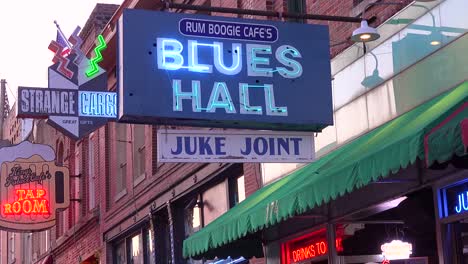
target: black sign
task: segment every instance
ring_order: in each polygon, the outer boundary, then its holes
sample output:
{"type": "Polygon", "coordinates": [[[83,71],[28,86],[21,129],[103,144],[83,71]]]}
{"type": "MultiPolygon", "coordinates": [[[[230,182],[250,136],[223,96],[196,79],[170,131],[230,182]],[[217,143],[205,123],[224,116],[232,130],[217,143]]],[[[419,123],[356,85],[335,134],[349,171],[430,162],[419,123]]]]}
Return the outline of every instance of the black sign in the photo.
{"type": "Polygon", "coordinates": [[[441,211],[443,217],[447,217],[453,215],[460,214],[468,212],[468,181],[466,180],[445,188],[441,190],[442,194],[442,206],[441,211]]]}

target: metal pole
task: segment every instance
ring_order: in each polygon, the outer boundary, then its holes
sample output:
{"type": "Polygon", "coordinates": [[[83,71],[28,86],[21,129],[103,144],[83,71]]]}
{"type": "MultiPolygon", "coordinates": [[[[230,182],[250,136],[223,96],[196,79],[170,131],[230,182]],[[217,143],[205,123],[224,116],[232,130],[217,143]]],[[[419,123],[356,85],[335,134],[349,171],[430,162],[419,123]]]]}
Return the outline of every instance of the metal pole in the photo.
{"type": "Polygon", "coordinates": [[[4,139],[3,131],[4,127],[4,121],[6,117],[5,114],[5,103],[6,85],[6,81],[5,79],[1,79],[0,82],[0,112],[1,110],[0,117],[0,139],[4,139]]]}
{"type": "Polygon", "coordinates": [[[360,23],[362,19],[354,17],[333,16],[327,15],[305,14],[282,12],[271,11],[257,10],[252,10],[233,8],[220,7],[216,7],[196,5],[173,3],[164,0],[165,8],[184,9],[186,10],[203,11],[221,13],[225,13],[245,15],[265,16],[270,17],[278,17],[300,19],[330,21],[343,22],[360,23]]]}
{"type": "Polygon", "coordinates": [[[337,264],[338,264],[338,260],[336,246],[336,233],[335,224],[331,223],[328,223],[327,226],[327,234],[328,254],[328,263],[337,264]]]}

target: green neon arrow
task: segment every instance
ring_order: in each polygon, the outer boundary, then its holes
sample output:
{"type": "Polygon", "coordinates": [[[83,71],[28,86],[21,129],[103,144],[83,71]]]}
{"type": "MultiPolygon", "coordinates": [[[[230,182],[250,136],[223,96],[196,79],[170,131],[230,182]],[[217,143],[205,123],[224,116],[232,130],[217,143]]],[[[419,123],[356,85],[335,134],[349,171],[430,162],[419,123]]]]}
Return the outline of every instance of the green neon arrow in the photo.
{"type": "Polygon", "coordinates": [[[98,73],[99,72],[98,63],[102,61],[103,59],[103,55],[102,57],[101,51],[105,49],[107,46],[102,35],[98,35],[98,37],[99,45],[95,47],[94,51],[95,53],[95,57],[90,60],[90,68],[86,71],[86,75],[87,77],[91,77],[98,73]]]}

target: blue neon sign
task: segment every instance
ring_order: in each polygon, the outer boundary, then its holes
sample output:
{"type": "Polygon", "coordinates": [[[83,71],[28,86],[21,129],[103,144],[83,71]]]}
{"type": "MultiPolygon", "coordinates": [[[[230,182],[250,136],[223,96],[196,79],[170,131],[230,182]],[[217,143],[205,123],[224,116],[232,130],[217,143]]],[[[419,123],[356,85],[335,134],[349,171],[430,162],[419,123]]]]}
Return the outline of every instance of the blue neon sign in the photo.
{"type": "Polygon", "coordinates": [[[139,10],[125,10],[119,22],[119,92],[120,120],[130,122],[158,123],[197,126],[226,127],[284,130],[319,131],[333,123],[331,92],[331,83],[328,30],[327,26],[269,21],[263,21],[139,10]],[[302,37],[314,35],[313,40],[302,37]],[[147,25],[163,25],[164,27],[157,26],[151,27],[147,25]]]}
{"type": "Polygon", "coordinates": [[[468,181],[463,181],[442,189],[441,192],[442,201],[441,216],[446,217],[453,215],[460,214],[468,212],[468,181]]]}
{"type": "Polygon", "coordinates": [[[459,213],[463,212],[468,211],[468,191],[466,192],[462,192],[458,194],[458,204],[456,204],[455,209],[456,212],[459,213]]]}

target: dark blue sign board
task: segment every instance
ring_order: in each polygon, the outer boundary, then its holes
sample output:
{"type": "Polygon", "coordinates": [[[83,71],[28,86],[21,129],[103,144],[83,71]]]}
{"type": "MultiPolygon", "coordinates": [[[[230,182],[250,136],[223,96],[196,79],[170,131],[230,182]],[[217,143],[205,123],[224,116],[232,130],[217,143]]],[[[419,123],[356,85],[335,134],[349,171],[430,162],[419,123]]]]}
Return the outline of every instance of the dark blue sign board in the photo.
{"type": "Polygon", "coordinates": [[[452,215],[455,215],[464,213],[468,213],[468,180],[463,181],[445,188],[441,189],[442,205],[441,211],[442,217],[448,217],[452,215]]]}
{"type": "Polygon", "coordinates": [[[333,124],[328,26],[317,25],[184,14],[131,9],[126,9],[119,21],[118,34],[118,68],[119,114],[120,121],[129,122],[196,126],[308,131],[320,131],[325,127],[333,124]]]}

